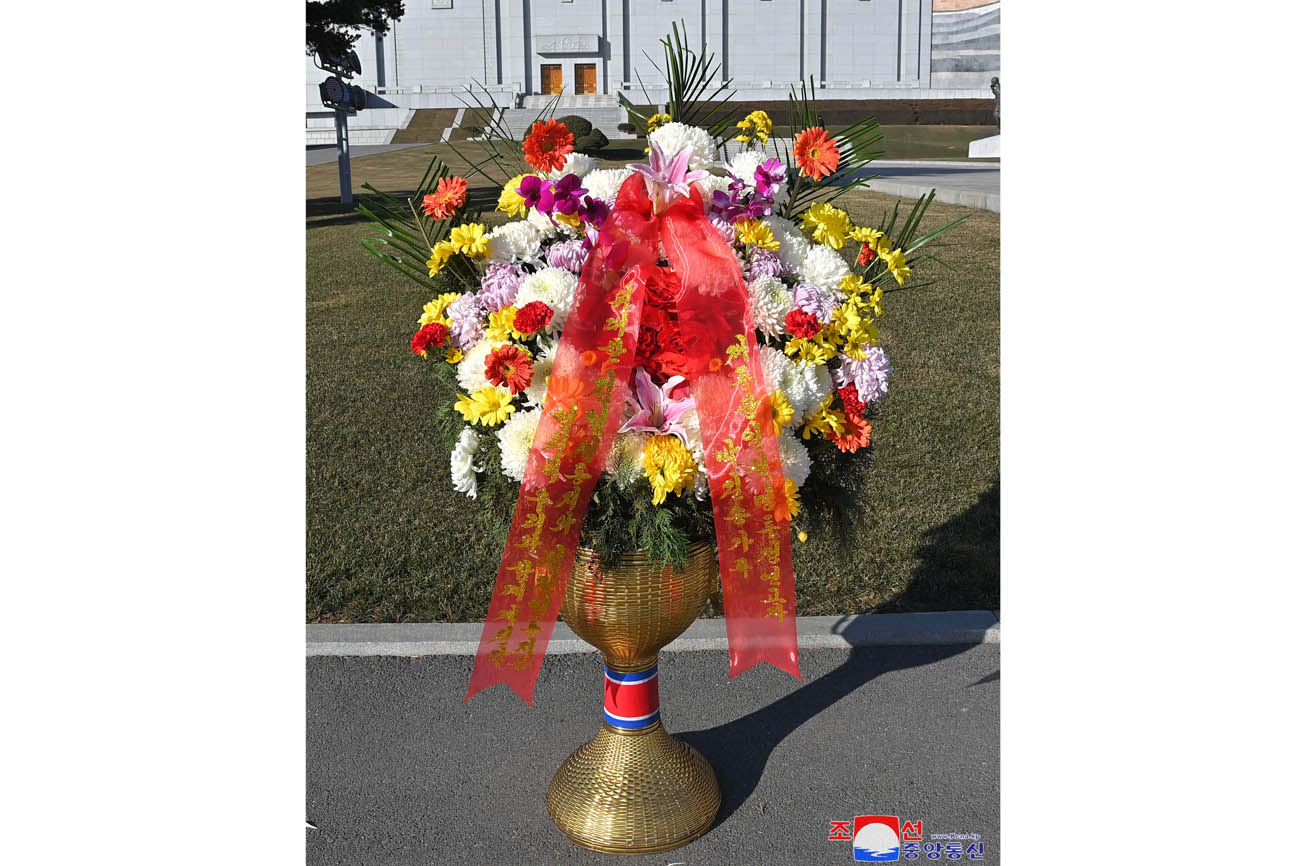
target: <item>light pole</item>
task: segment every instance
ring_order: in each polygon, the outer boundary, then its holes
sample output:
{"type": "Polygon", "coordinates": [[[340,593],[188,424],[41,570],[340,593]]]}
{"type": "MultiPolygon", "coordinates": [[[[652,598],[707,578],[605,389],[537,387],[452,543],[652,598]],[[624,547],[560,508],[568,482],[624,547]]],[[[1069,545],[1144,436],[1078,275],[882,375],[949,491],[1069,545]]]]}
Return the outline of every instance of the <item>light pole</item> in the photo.
{"type": "Polygon", "coordinates": [[[318,67],[333,74],[319,84],[321,100],[324,106],[334,108],[341,204],[351,204],[353,200],[351,185],[350,158],[350,148],[348,134],[348,116],[363,109],[366,102],[366,91],[358,85],[345,84],[340,78],[350,78],[361,73],[359,59],[354,51],[342,56],[316,54],[315,62],[318,67]]]}

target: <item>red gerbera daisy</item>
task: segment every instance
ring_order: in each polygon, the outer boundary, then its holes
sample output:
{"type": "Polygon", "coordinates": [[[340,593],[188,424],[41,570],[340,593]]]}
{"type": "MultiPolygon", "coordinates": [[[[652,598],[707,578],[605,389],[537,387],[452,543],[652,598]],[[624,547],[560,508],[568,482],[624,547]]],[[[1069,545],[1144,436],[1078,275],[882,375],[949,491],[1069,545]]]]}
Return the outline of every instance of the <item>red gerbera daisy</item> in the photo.
{"type": "Polygon", "coordinates": [[[869,247],[866,243],[863,243],[861,250],[857,258],[857,264],[864,266],[869,265],[877,256],[876,252],[869,247]]]}
{"type": "Polygon", "coordinates": [[[425,214],[440,220],[452,216],[456,210],[465,203],[467,194],[467,180],[461,177],[441,178],[434,193],[426,195],[423,200],[423,206],[425,214]]]}
{"type": "Polygon", "coordinates": [[[527,335],[536,333],[549,324],[554,314],[553,310],[546,304],[540,301],[533,301],[526,304],[516,312],[513,328],[520,333],[527,335]]]}
{"type": "Polygon", "coordinates": [[[485,362],[486,378],[494,384],[508,387],[512,393],[517,393],[529,387],[533,376],[532,359],[526,351],[515,345],[506,344],[489,353],[485,362]]]}
{"type": "Polygon", "coordinates": [[[411,350],[422,357],[427,357],[429,346],[443,346],[448,333],[447,326],[438,322],[434,322],[425,325],[417,331],[411,340],[411,350]]]}
{"type": "Polygon", "coordinates": [[[813,127],[803,131],[796,139],[794,148],[796,161],[801,172],[815,181],[834,173],[838,167],[840,159],[839,150],[822,127],[813,127]]]}
{"type": "Polygon", "coordinates": [[[870,445],[872,429],[871,424],[864,419],[846,414],[844,434],[836,435],[832,432],[828,437],[842,452],[853,453],[870,445]]]}
{"type": "Polygon", "coordinates": [[[796,308],[786,315],[785,326],[793,336],[806,338],[815,336],[821,328],[821,323],[815,315],[796,308]]]}
{"type": "Polygon", "coordinates": [[[523,142],[523,150],[526,161],[538,172],[557,171],[564,166],[567,154],[573,151],[574,137],[564,124],[552,118],[545,121],[538,121],[534,123],[529,134],[523,142]]]}

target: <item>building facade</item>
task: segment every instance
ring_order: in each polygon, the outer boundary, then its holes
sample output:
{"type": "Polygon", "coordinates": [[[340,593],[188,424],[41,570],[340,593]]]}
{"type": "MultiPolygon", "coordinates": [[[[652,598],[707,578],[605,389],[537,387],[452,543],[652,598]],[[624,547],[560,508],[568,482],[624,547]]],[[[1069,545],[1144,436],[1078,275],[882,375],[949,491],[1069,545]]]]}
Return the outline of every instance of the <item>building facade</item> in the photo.
{"type": "MultiPolygon", "coordinates": [[[[500,107],[536,108],[551,94],[565,94],[565,106],[615,105],[620,95],[638,103],[660,101],[666,96],[654,64],[662,65],[661,40],[677,21],[698,53],[715,55],[722,78],[731,78],[739,100],[783,100],[792,83],[814,79],[824,99],[989,96],[988,80],[999,72],[998,21],[1001,3],[984,0],[406,0],[404,15],[383,38],[366,32],[356,46],[363,72],[358,82],[375,96],[374,105],[356,118],[357,128],[401,126],[402,115],[416,109],[458,107],[466,85],[481,85],[500,107]]],[[[307,117],[322,114],[317,85],[325,75],[308,60],[307,117]]]]}

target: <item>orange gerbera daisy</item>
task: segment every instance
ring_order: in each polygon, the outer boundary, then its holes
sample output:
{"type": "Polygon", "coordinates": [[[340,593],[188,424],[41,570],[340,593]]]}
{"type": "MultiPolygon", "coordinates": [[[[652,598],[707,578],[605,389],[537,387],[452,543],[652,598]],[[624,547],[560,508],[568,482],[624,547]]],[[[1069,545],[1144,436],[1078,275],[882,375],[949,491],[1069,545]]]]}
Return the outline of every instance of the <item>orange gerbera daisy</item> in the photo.
{"type": "Polygon", "coordinates": [[[794,149],[797,164],[801,172],[814,180],[819,180],[835,172],[839,165],[840,155],[838,148],[822,127],[815,127],[804,130],[796,139],[794,149]]]}
{"type": "Polygon", "coordinates": [[[425,195],[423,202],[424,213],[439,220],[447,218],[453,215],[457,209],[465,203],[467,195],[467,180],[461,177],[441,178],[436,189],[432,194],[425,195]]]}
{"type": "Polygon", "coordinates": [[[530,386],[534,371],[531,357],[526,351],[512,344],[506,344],[489,353],[485,362],[485,377],[494,384],[508,387],[511,393],[519,393],[530,386]]]}
{"type": "Polygon", "coordinates": [[[843,452],[853,453],[870,445],[872,430],[871,424],[864,419],[849,415],[845,413],[844,433],[836,436],[832,431],[827,437],[843,452]]]}
{"type": "Polygon", "coordinates": [[[523,142],[523,150],[526,161],[538,172],[558,171],[564,166],[567,155],[573,151],[574,137],[564,124],[552,118],[545,121],[538,121],[534,123],[529,134],[523,142]]]}

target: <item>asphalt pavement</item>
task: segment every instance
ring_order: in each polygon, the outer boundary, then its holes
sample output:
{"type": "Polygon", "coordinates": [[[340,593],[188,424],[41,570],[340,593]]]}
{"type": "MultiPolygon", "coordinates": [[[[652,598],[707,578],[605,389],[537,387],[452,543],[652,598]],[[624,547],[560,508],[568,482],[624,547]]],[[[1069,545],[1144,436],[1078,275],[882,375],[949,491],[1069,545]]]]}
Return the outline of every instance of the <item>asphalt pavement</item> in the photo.
{"type": "MultiPolygon", "coordinates": [[[[685,847],[633,861],[660,864],[852,864],[851,843],[828,840],[830,823],[865,815],[897,816],[903,822],[920,820],[924,843],[963,848],[955,861],[944,847],[941,861],[999,863],[999,645],[974,645],[876,646],[801,651],[802,682],[765,665],[729,681],[724,650],[674,652],[661,655],[660,682],[665,726],[709,757],[719,777],[724,802],[713,830],[685,847]],[[981,834],[983,861],[966,854],[970,841],[931,840],[934,834],[981,834]]],[[[552,774],[567,755],[595,733],[601,713],[603,673],[598,654],[549,655],[537,684],[534,708],[524,705],[502,685],[462,703],[473,659],[469,655],[307,657],[307,822],[308,864],[605,864],[625,861],[576,847],[557,831],[545,813],[545,794],[552,774]]]]}

